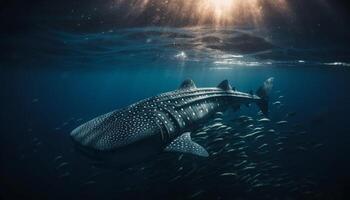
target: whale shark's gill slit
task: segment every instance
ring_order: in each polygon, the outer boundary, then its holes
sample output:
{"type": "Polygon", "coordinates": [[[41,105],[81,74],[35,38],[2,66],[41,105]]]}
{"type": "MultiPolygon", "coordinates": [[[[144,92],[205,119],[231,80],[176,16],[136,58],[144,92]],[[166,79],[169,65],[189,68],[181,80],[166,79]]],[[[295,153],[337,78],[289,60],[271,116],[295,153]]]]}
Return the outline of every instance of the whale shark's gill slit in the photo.
{"type": "Polygon", "coordinates": [[[161,140],[163,143],[167,143],[167,137],[166,139],[165,134],[170,135],[167,132],[167,130],[164,124],[162,122],[161,124],[161,119],[160,117],[156,115],[156,119],[157,119],[155,122],[160,131],[161,139],[161,140]]]}
{"type": "Polygon", "coordinates": [[[157,119],[156,124],[158,128],[159,128],[161,137],[161,141],[164,142],[165,138],[164,139],[164,134],[161,126],[159,124],[157,119]]]}
{"type": "Polygon", "coordinates": [[[171,131],[171,130],[168,131],[170,139],[171,138],[175,137],[170,134],[173,132],[174,132],[174,133],[179,130],[181,129],[181,127],[180,123],[177,118],[178,117],[175,117],[173,113],[176,111],[174,110],[172,111],[168,110],[170,109],[165,107],[163,108],[165,112],[169,115],[170,120],[168,121],[172,121],[172,124],[174,124],[174,130],[171,131]]]}
{"type": "Polygon", "coordinates": [[[165,141],[168,142],[176,136],[172,135],[174,134],[178,131],[180,127],[179,128],[178,122],[173,114],[166,105],[162,107],[158,113],[157,111],[157,116],[167,133],[165,139],[166,137],[165,141]]]}

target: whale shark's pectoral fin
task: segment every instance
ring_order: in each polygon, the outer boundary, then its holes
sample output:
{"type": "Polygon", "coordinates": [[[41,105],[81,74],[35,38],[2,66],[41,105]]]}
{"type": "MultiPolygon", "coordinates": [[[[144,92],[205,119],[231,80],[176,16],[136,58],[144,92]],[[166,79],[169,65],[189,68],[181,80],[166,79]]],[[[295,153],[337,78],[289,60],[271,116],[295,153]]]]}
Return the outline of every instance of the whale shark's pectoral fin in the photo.
{"type": "Polygon", "coordinates": [[[202,147],[202,146],[191,140],[191,137],[189,132],[185,132],[187,133],[184,133],[171,142],[164,150],[166,151],[175,152],[188,153],[199,156],[204,157],[208,157],[209,155],[205,148],[202,147]]]}

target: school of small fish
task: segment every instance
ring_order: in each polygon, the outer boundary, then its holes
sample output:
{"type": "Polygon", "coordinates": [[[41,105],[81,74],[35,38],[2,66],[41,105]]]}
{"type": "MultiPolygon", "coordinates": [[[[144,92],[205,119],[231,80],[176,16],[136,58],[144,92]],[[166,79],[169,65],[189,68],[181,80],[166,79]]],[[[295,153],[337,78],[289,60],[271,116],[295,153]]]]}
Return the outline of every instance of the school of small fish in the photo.
{"type": "MultiPolygon", "coordinates": [[[[226,195],[219,192],[228,190],[230,194],[246,195],[250,193],[259,194],[265,199],[269,199],[271,194],[278,192],[283,195],[292,195],[297,193],[304,197],[313,198],[315,194],[314,189],[319,184],[310,177],[305,177],[301,180],[297,178],[286,169],[281,163],[281,158],[287,157],[291,151],[299,151],[304,152],[317,150],[323,147],[324,143],[316,143],[309,145],[302,143],[292,146],[286,144],[288,140],[302,137],[308,133],[302,125],[291,122],[297,112],[284,112],[280,111],[285,105],[280,101],[285,97],[280,95],[277,101],[271,103],[271,117],[266,117],[260,112],[254,115],[227,116],[227,114],[219,112],[209,123],[204,125],[198,130],[191,133],[192,139],[206,148],[210,156],[204,159],[185,154],[165,153],[155,159],[140,164],[118,172],[119,176],[141,177],[133,185],[127,185],[123,188],[114,188],[120,192],[145,191],[150,190],[155,183],[165,183],[169,186],[180,186],[184,184],[193,187],[186,197],[188,199],[204,198],[208,194],[226,195]]],[[[73,161],[60,154],[51,158],[57,178],[69,182],[74,178],[74,171],[71,166],[73,161]]],[[[85,178],[81,178],[77,187],[83,189],[96,187],[112,173],[117,173],[112,170],[105,170],[91,166],[90,173],[85,178]]],[[[79,123],[83,120],[73,118],[52,129],[58,131],[72,123],[79,123]]],[[[37,153],[43,143],[37,136],[32,138],[33,152],[37,153]]],[[[23,153],[20,158],[24,159],[27,153],[23,153]]],[[[27,131],[32,132],[32,128],[27,131]]]]}

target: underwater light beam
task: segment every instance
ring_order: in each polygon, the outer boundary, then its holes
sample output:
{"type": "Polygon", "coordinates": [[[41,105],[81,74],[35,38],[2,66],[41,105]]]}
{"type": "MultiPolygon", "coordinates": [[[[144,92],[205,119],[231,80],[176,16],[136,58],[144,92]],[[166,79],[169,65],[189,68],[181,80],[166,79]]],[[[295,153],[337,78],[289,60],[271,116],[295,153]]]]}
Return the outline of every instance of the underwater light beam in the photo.
{"type": "Polygon", "coordinates": [[[263,24],[265,14],[270,9],[288,16],[289,10],[287,0],[165,0],[161,1],[151,0],[115,0],[117,7],[128,8],[126,16],[128,17],[135,16],[133,17],[144,16],[151,17],[153,22],[168,22],[183,21],[188,22],[192,25],[201,25],[205,24],[220,25],[233,25],[245,23],[250,23],[256,25],[263,24]]]}

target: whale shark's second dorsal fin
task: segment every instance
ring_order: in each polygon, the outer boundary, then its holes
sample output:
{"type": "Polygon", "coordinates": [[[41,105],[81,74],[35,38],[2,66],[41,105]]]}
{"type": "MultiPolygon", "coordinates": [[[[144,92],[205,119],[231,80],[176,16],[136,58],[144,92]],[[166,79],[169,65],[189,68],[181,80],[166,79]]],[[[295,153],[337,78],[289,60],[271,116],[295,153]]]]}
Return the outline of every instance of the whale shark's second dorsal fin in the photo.
{"type": "Polygon", "coordinates": [[[221,82],[217,87],[224,90],[232,90],[232,86],[229,84],[228,80],[225,80],[221,82]]]}
{"type": "Polygon", "coordinates": [[[193,80],[189,79],[185,79],[187,80],[183,81],[179,88],[180,89],[195,89],[196,87],[196,86],[193,80]]]}
{"type": "Polygon", "coordinates": [[[187,133],[184,133],[171,142],[164,150],[167,151],[175,152],[188,153],[199,156],[204,157],[208,157],[209,155],[207,151],[202,146],[191,140],[190,132],[185,132],[187,133]]]}

